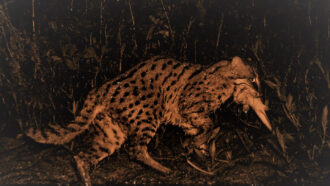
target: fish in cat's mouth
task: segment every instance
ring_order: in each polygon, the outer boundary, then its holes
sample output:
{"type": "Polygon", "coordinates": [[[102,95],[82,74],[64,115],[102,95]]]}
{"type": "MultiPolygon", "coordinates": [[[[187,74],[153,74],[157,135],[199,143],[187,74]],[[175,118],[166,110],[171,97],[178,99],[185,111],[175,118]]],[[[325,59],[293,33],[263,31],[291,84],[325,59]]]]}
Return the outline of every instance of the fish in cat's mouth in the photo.
{"type": "Polygon", "coordinates": [[[268,118],[266,112],[269,108],[262,102],[261,97],[259,92],[254,89],[250,81],[246,79],[238,79],[236,83],[235,81],[236,87],[236,91],[233,93],[234,101],[239,104],[243,104],[243,111],[247,112],[250,107],[251,107],[262,122],[270,131],[272,131],[272,127],[268,118]]]}

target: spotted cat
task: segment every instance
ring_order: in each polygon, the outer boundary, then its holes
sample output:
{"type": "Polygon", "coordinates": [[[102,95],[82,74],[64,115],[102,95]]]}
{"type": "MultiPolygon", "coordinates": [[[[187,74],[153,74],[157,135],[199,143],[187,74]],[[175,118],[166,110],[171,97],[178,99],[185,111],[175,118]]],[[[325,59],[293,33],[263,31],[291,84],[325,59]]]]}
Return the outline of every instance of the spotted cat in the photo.
{"type": "Polygon", "coordinates": [[[268,129],[272,129],[265,112],[267,108],[262,102],[259,93],[254,87],[260,85],[258,77],[253,68],[243,62],[241,58],[235,57],[231,61],[221,61],[208,66],[186,63],[182,63],[172,59],[157,56],[149,60],[142,62],[118,77],[105,83],[99,88],[93,89],[88,96],[79,115],[64,128],[53,124],[47,129],[41,130],[29,129],[26,134],[37,142],[60,145],[68,143],[81,133],[88,135],[88,145],[74,153],[77,168],[85,184],[91,185],[89,173],[90,167],[95,165],[103,159],[110,155],[128,139],[129,147],[129,155],[159,171],[169,173],[170,169],[157,162],[148,154],[147,146],[161,124],[170,124],[181,127],[187,135],[195,136],[196,142],[212,128],[212,121],[209,115],[217,109],[229,98],[233,96],[233,100],[237,103],[242,104],[245,110],[251,107],[268,129]]]}

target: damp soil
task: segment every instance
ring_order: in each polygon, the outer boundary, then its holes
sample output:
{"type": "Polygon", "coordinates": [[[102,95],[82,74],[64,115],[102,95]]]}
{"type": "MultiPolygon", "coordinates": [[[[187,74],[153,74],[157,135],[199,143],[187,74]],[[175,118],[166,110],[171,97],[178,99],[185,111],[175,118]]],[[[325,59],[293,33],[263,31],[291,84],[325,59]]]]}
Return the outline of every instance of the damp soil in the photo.
{"type": "MultiPolygon", "coordinates": [[[[298,184],[304,179],[304,183],[326,183],[325,179],[321,182],[314,180],[305,181],[303,176],[292,178],[292,174],[288,173],[288,164],[270,148],[262,145],[257,148],[246,149],[246,144],[240,143],[238,137],[229,138],[234,135],[229,131],[220,132],[222,137],[218,138],[217,143],[216,158],[217,164],[211,162],[207,159],[202,159],[194,155],[187,155],[187,150],[182,147],[181,143],[183,132],[174,127],[170,127],[162,131],[158,132],[157,137],[153,140],[149,146],[150,153],[155,160],[172,169],[171,173],[167,175],[158,172],[140,163],[129,158],[125,144],[121,149],[99,163],[91,172],[92,184],[223,184],[227,185],[238,184],[283,184],[287,185],[298,184]],[[206,171],[213,171],[215,175],[208,175],[193,167],[186,161],[188,160],[198,167],[206,171]]],[[[45,145],[36,143],[29,139],[23,136],[19,137],[0,137],[0,184],[81,184],[80,180],[74,165],[71,152],[61,146],[45,145]]],[[[298,166],[299,162],[289,164],[298,166]]],[[[329,172],[324,174],[329,176],[329,172]]],[[[293,170],[294,166],[289,169],[293,170]]]]}
{"type": "MultiPolygon", "coordinates": [[[[153,141],[149,148],[153,157],[164,165],[172,169],[172,171],[169,175],[162,174],[140,163],[130,159],[124,145],[121,149],[102,161],[99,165],[92,170],[91,177],[94,184],[156,184],[160,183],[173,184],[192,184],[237,183],[253,183],[256,181],[270,176],[272,170],[265,166],[255,165],[254,167],[248,166],[236,166],[235,170],[232,168],[227,170],[223,170],[219,175],[210,176],[202,173],[192,167],[187,163],[187,159],[184,155],[184,149],[180,146],[179,141],[174,137],[183,133],[174,130],[164,132],[161,140],[157,139],[153,141]],[[223,173],[230,175],[225,177],[223,173]]],[[[60,184],[69,183],[71,184],[80,183],[77,174],[70,151],[60,146],[46,145],[35,143],[27,138],[2,137],[0,140],[1,147],[0,162],[0,184],[60,184]]]]}

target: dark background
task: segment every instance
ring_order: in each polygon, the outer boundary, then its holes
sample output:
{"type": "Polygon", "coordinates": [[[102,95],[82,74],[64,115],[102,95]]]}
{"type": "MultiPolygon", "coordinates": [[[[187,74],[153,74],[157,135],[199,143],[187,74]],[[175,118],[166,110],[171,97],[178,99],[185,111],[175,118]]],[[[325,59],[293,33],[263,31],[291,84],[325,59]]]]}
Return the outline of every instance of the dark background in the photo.
{"type": "Polygon", "coordinates": [[[200,166],[216,172],[216,176],[207,176],[186,164],[178,136],[183,135],[182,130],[175,128],[162,128],[150,148],[153,154],[162,157],[166,154],[173,158],[166,160],[170,166],[179,170],[169,176],[160,175],[145,167],[128,160],[125,147],[93,172],[92,176],[96,183],[224,183],[228,184],[237,183],[249,184],[258,183],[326,184],[330,182],[328,108],[330,101],[329,93],[330,85],[329,71],[330,67],[330,2],[326,0],[249,0],[243,1],[221,0],[151,0],[147,1],[121,0],[102,0],[98,1],[78,0],[0,0],[0,125],[1,147],[0,184],[9,183],[57,183],[78,182],[71,165],[69,153],[60,147],[48,146],[33,143],[21,135],[27,126],[44,127],[49,123],[55,123],[63,125],[75,116],[89,90],[120,74],[141,61],[156,55],[164,55],[183,61],[194,63],[206,64],[237,55],[252,59],[258,64],[263,96],[269,107],[268,115],[275,130],[274,134],[270,134],[254,120],[253,113],[247,116],[240,114],[240,107],[229,103],[214,115],[215,123],[224,128],[217,139],[217,157],[222,160],[220,167],[200,161],[200,166]]]}

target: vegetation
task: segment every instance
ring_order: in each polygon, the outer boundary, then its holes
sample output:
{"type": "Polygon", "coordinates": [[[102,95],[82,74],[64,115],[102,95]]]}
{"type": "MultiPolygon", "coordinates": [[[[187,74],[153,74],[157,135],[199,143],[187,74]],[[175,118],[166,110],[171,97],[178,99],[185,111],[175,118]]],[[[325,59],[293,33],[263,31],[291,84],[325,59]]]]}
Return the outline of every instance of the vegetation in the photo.
{"type": "MultiPolygon", "coordinates": [[[[75,116],[90,88],[99,86],[105,81],[132,67],[138,62],[155,55],[164,55],[173,57],[179,60],[195,63],[206,64],[236,55],[253,59],[258,67],[262,81],[262,91],[269,107],[268,115],[274,128],[273,134],[266,131],[254,117],[253,113],[243,114],[239,106],[228,103],[214,115],[214,119],[221,129],[210,149],[211,159],[200,161],[188,158],[175,134],[183,134],[180,129],[172,128],[161,131],[153,143],[155,150],[154,154],[161,157],[165,154],[172,155],[168,162],[182,162],[177,173],[167,177],[148,172],[134,175],[142,175],[139,180],[132,176],[127,179],[118,176],[109,180],[118,183],[147,183],[151,182],[180,183],[268,183],[324,184],[330,182],[330,145],[328,119],[330,80],[329,76],[330,62],[330,26],[329,1],[319,0],[287,1],[269,0],[232,1],[220,0],[182,0],[178,1],[162,0],[137,1],[129,0],[102,0],[98,1],[78,0],[49,1],[33,0],[29,1],[5,0],[0,2],[0,115],[1,120],[0,127],[0,154],[14,154],[26,144],[20,139],[13,140],[15,136],[21,136],[26,126],[45,127],[50,123],[64,124],[75,116]],[[162,143],[172,148],[160,148],[162,143]]],[[[0,183],[51,183],[48,176],[42,181],[33,182],[33,177],[21,176],[26,174],[16,167],[8,169],[10,162],[18,162],[14,157],[0,167],[0,183]]],[[[95,176],[98,183],[104,183],[108,181],[95,176]]],[[[54,154],[52,150],[46,149],[46,153],[54,154]]],[[[113,168],[121,164],[109,164],[113,168]]],[[[94,175],[101,175],[100,171],[96,171],[94,175]]],[[[127,170],[119,174],[129,174],[127,170]]]]}

